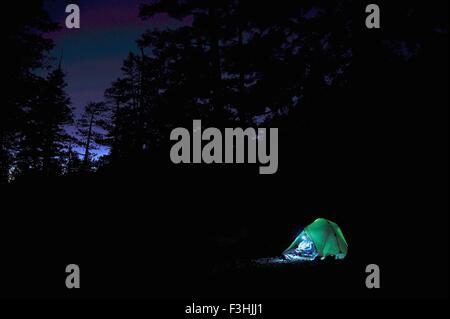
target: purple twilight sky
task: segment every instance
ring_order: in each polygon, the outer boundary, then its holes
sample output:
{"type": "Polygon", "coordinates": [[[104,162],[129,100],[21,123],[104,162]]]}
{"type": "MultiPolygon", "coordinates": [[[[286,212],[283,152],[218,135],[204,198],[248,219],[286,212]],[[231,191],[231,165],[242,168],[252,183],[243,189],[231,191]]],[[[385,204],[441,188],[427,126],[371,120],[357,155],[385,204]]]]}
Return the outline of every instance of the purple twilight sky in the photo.
{"type": "MultiPolygon", "coordinates": [[[[146,0],[83,0],[77,1],[55,0],[48,0],[45,7],[53,20],[62,26],[62,30],[46,35],[55,41],[55,47],[51,54],[53,58],[52,64],[57,64],[62,54],[62,67],[66,73],[67,91],[71,99],[77,118],[86,104],[92,101],[103,101],[104,92],[114,80],[120,76],[122,63],[130,51],[137,51],[136,40],[148,29],[178,26],[180,22],[162,14],[145,21],[139,18],[139,7],[146,0]],[[66,11],[66,6],[72,3],[79,4],[81,15],[81,29],[65,29],[66,11]]],[[[108,149],[102,148],[96,151],[97,156],[107,154],[108,149]]]]}
{"type": "Polygon", "coordinates": [[[165,15],[156,16],[149,21],[144,21],[139,18],[139,6],[145,0],[102,0],[90,1],[86,0],[76,1],[50,0],[47,4],[47,9],[53,20],[62,25],[64,29],[49,35],[55,42],[56,46],[52,53],[56,64],[63,53],[62,67],[67,74],[68,91],[77,115],[87,102],[102,100],[105,89],[119,76],[122,62],[129,52],[136,50],[136,40],[148,29],[156,27],[165,27],[174,25],[178,22],[165,15]],[[76,3],[80,6],[81,14],[81,29],[74,29],[70,30],[65,28],[65,21],[66,17],[65,8],[68,3],[76,3]]]}

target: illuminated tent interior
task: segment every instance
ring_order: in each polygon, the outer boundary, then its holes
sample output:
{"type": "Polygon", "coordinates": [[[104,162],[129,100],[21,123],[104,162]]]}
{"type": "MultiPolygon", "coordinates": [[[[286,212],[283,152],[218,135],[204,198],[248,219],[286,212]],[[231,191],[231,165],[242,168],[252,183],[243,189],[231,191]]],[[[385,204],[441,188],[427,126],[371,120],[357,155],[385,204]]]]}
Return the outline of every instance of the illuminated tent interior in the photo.
{"type": "Polygon", "coordinates": [[[307,227],[300,233],[288,249],[283,254],[286,259],[291,260],[314,260],[318,257],[325,258],[331,256],[339,260],[343,259],[346,257],[348,250],[348,245],[341,230],[337,224],[326,219],[319,218],[307,227]]]}

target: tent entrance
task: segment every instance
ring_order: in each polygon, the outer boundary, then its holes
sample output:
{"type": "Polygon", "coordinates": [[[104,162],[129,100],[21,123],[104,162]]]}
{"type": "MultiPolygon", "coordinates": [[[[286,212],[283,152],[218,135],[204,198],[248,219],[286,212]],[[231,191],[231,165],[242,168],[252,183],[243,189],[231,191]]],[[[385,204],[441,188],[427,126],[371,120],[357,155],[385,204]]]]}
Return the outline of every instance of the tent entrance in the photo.
{"type": "Polygon", "coordinates": [[[319,254],[314,243],[310,238],[304,230],[297,238],[288,250],[284,251],[284,257],[289,260],[305,260],[312,261],[316,259],[319,254]]]}

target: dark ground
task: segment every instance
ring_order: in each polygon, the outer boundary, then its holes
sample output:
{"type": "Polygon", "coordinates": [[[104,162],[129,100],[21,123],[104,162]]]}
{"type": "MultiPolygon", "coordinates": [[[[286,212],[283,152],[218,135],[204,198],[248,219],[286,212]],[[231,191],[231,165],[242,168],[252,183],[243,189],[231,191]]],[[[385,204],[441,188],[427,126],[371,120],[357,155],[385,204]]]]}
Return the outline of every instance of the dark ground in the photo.
{"type": "Polygon", "coordinates": [[[357,184],[328,185],[317,195],[307,189],[314,189],[314,185],[282,183],[280,177],[256,177],[253,182],[238,184],[230,177],[217,179],[196,177],[160,181],[158,193],[152,190],[152,179],[138,187],[130,181],[117,184],[117,189],[90,184],[81,192],[73,190],[74,184],[54,188],[43,184],[19,190],[28,196],[18,198],[2,222],[3,261],[1,267],[2,293],[11,296],[24,296],[155,297],[254,297],[361,297],[384,296],[395,297],[442,296],[448,294],[448,218],[433,186],[420,180],[427,188],[412,184],[393,185],[389,183],[364,186],[357,184]],[[289,245],[299,227],[307,225],[319,216],[334,220],[340,225],[349,244],[349,255],[345,261],[337,263],[331,261],[310,266],[265,268],[246,266],[249,259],[278,256],[289,245]],[[72,262],[81,266],[83,290],[69,293],[64,287],[64,268],[72,262]],[[382,289],[376,292],[365,289],[365,266],[377,263],[382,269],[382,289]]]}

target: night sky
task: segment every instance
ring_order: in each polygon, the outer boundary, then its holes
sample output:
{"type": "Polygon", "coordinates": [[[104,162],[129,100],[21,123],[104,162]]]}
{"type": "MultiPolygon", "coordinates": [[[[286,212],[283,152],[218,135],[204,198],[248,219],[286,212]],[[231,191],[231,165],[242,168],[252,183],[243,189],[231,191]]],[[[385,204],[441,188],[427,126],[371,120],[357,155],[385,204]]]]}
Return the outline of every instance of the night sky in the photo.
{"type": "Polygon", "coordinates": [[[178,22],[164,15],[159,15],[148,21],[144,21],[139,18],[139,7],[143,0],[119,0],[73,1],[56,0],[48,1],[47,9],[53,20],[61,24],[63,29],[49,35],[55,42],[56,46],[52,53],[56,64],[63,51],[62,66],[67,75],[68,91],[77,115],[89,101],[101,101],[105,90],[113,80],[120,76],[120,69],[123,61],[130,51],[136,51],[136,41],[147,29],[173,26],[178,22]],[[80,6],[81,14],[81,29],[64,29],[66,17],[65,8],[68,3],[76,3],[80,6]]]}
{"type": "MultiPolygon", "coordinates": [[[[181,23],[162,14],[145,21],[139,18],[139,7],[146,0],[98,0],[94,1],[84,0],[79,1],[49,0],[46,6],[51,18],[62,26],[62,30],[46,35],[55,41],[55,47],[51,54],[53,58],[52,63],[57,64],[62,54],[62,66],[66,74],[67,92],[70,96],[76,117],[80,115],[81,111],[88,102],[103,101],[104,92],[114,80],[120,76],[122,63],[130,51],[137,51],[136,41],[147,29],[173,27],[181,23]],[[68,14],[64,11],[69,3],[75,3],[80,6],[81,16],[81,29],[65,29],[65,20],[68,14]]],[[[109,149],[103,148],[96,151],[97,155],[105,155],[109,149]]],[[[73,132],[73,127],[67,129],[73,132]]]]}

